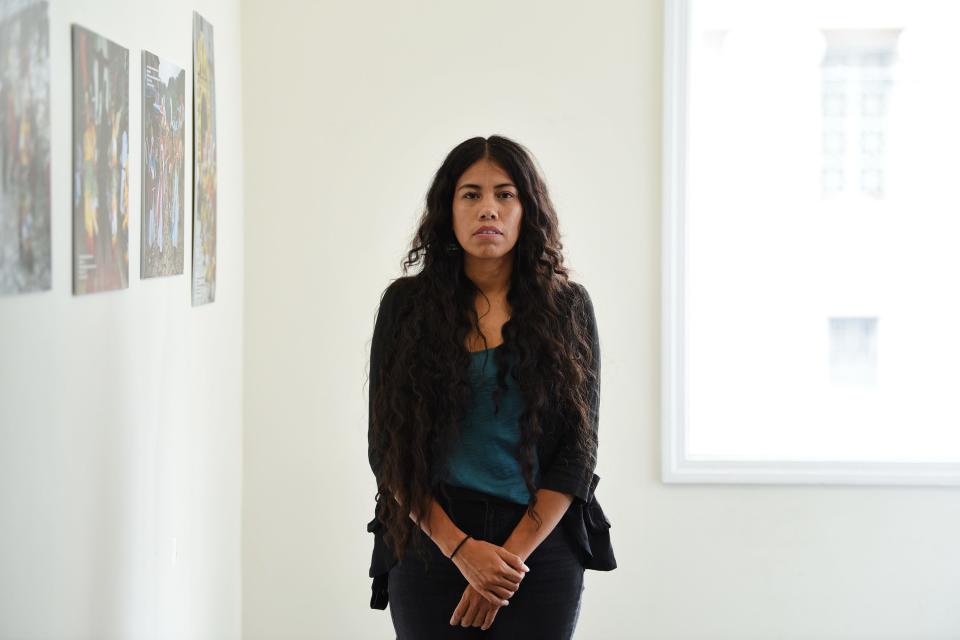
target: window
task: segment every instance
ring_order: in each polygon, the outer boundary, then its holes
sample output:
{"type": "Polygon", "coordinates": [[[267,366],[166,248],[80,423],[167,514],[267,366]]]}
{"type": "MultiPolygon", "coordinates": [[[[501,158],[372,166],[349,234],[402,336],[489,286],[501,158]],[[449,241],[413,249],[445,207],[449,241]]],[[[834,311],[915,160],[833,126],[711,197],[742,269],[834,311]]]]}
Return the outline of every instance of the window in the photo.
{"type": "Polygon", "coordinates": [[[821,64],[822,81],[823,129],[822,194],[827,197],[843,193],[849,189],[856,189],[870,197],[883,196],[885,113],[893,77],[899,29],[826,29],[822,31],[825,48],[821,64]]]}
{"type": "Polygon", "coordinates": [[[877,318],[829,318],[830,341],[830,356],[829,360],[831,383],[838,386],[877,387],[877,318]]]}
{"type": "Polygon", "coordinates": [[[960,289],[955,285],[960,272],[960,196],[953,186],[959,166],[954,151],[960,143],[960,78],[951,65],[960,55],[954,26],[960,23],[960,3],[896,0],[879,4],[848,0],[809,4],[798,0],[666,0],[664,77],[663,248],[663,479],[668,482],[842,483],[960,485],[960,289]]]}

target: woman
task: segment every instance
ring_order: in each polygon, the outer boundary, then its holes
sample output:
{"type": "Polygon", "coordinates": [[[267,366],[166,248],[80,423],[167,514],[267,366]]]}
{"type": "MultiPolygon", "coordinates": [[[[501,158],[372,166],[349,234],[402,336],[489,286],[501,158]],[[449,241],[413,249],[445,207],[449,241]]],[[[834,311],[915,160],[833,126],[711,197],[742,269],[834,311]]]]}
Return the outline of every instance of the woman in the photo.
{"type": "Polygon", "coordinates": [[[592,302],[585,288],[569,280],[563,261],[557,217],[544,182],[527,150],[505,137],[467,139],[451,151],[435,175],[412,247],[403,265],[404,276],[389,284],[381,299],[371,343],[369,461],[378,485],[376,516],[367,527],[374,535],[372,608],[389,607],[398,640],[466,637],[570,639],[578,620],[585,568],[608,570],[616,567],[609,539],[609,523],[594,496],[601,356],[592,302]],[[407,277],[408,268],[423,261],[419,274],[407,277]]]}

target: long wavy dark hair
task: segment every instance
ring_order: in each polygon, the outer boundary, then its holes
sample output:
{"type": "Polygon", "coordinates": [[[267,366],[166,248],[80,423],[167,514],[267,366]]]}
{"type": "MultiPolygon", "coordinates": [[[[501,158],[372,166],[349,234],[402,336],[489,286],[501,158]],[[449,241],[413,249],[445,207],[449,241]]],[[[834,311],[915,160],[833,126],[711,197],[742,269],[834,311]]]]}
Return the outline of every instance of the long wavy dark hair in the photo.
{"type": "Polygon", "coordinates": [[[527,511],[539,525],[533,471],[537,442],[547,428],[572,428],[583,451],[592,452],[594,434],[588,422],[592,370],[590,334],[583,317],[583,301],[564,266],[557,215],[543,179],[530,153],[521,145],[503,136],[466,139],[450,152],[434,176],[411,248],[402,264],[404,276],[390,286],[403,285],[406,293],[399,298],[386,339],[370,412],[369,449],[379,461],[376,517],[384,526],[384,539],[398,559],[403,558],[415,526],[410,511],[427,519],[432,499],[439,496],[449,458],[472,395],[468,375],[470,356],[465,344],[470,333],[482,336],[474,300],[483,293],[464,273],[464,250],[454,235],[452,206],[456,182],[470,165],[487,158],[502,168],[516,185],[522,208],[520,232],[515,246],[509,292],[510,319],[502,326],[503,346],[492,351],[498,371],[494,401],[499,404],[508,373],[517,381],[525,406],[519,420],[521,443],[518,459],[531,498],[527,511]],[[422,263],[422,269],[412,277],[409,268],[422,263]]]}

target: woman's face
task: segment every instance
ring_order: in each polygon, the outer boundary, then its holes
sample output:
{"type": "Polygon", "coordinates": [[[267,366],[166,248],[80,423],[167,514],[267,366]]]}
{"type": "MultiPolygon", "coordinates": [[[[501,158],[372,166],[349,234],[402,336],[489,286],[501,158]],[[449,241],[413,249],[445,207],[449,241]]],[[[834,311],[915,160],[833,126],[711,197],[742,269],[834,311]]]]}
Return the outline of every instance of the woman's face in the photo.
{"type": "Polygon", "coordinates": [[[454,234],[466,253],[477,258],[500,258],[512,251],[519,237],[522,208],[516,187],[507,173],[491,160],[481,159],[469,167],[457,181],[452,204],[454,234]],[[497,233],[487,234],[477,233],[484,227],[492,227],[497,233]]]}

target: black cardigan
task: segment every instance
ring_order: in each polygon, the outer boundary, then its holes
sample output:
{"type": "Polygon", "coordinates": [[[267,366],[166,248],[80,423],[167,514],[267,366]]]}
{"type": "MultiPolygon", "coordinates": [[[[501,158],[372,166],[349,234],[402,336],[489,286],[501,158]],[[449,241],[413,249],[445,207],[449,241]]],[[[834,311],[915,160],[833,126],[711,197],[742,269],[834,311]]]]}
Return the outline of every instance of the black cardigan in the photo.
{"type": "MultiPolygon", "coordinates": [[[[617,567],[610,540],[609,529],[611,525],[594,494],[595,489],[600,478],[595,472],[589,456],[577,446],[576,441],[555,429],[545,428],[537,446],[541,475],[540,487],[573,495],[573,501],[558,525],[566,528],[580,548],[583,566],[588,569],[608,571],[617,567]]],[[[401,277],[390,284],[382,294],[371,344],[369,375],[369,415],[371,415],[384,348],[389,348],[389,335],[393,332],[399,300],[411,293],[414,277],[401,277]]],[[[397,560],[382,538],[383,526],[375,516],[367,525],[367,532],[374,533],[374,546],[369,574],[373,581],[370,608],[385,609],[388,601],[387,588],[387,574],[397,560]]],[[[598,427],[600,390],[600,345],[592,302],[586,288],[579,284],[573,283],[580,296],[592,342],[594,371],[596,383],[590,395],[590,409],[591,423],[596,435],[598,427]]],[[[368,437],[368,456],[371,469],[378,477],[379,461],[373,451],[372,442],[368,437]]],[[[596,448],[591,458],[596,461],[596,448]]]]}

